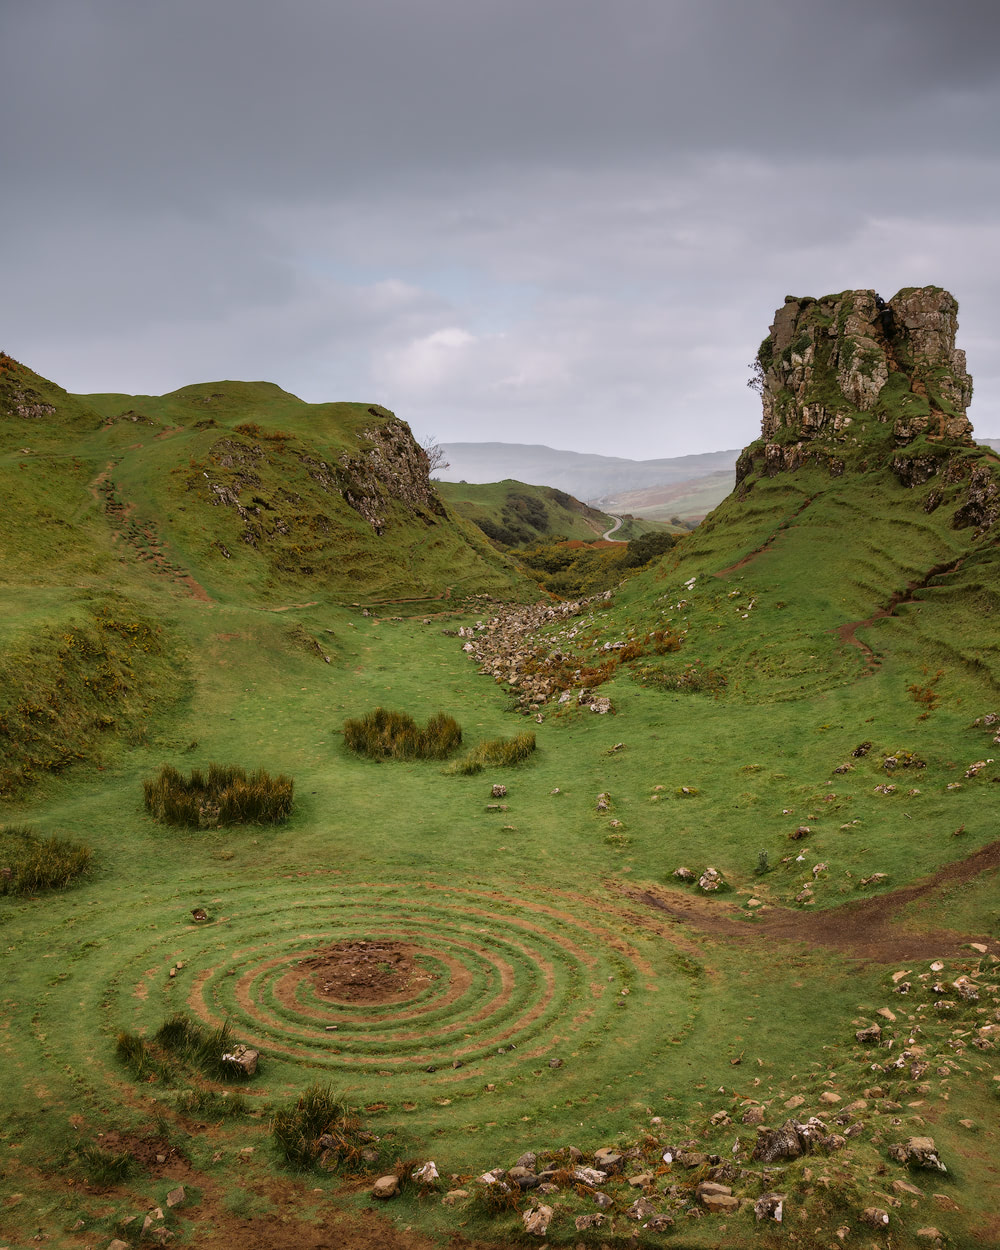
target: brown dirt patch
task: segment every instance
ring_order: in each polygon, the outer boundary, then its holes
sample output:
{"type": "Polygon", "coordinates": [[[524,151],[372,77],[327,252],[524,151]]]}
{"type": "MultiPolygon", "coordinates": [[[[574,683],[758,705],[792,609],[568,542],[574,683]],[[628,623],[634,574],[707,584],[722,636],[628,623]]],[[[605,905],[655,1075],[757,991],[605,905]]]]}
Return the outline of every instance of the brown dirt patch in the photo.
{"type": "Polygon", "coordinates": [[[95,1145],[104,1151],[117,1154],[126,1149],[141,1167],[153,1176],[158,1178],[181,1179],[189,1175],[191,1171],[188,1161],[164,1138],[148,1135],[111,1130],[97,1135],[95,1145]]]}
{"type": "Polygon", "coordinates": [[[358,1003],[386,1003],[410,996],[430,983],[435,978],[416,961],[417,948],[397,941],[371,941],[347,940],[335,944],[312,958],[302,961],[299,966],[310,971],[317,993],[341,1002],[358,1003]]]}
{"type": "Polygon", "coordinates": [[[773,906],[751,923],[736,917],[740,914],[735,907],[716,900],[686,893],[620,888],[625,896],[666,914],[674,920],[723,938],[737,938],[742,942],[783,940],[833,948],[863,962],[888,963],[909,959],[961,956],[968,953],[964,948],[971,939],[985,943],[994,951],[1000,951],[1000,944],[988,935],[968,935],[946,930],[908,931],[897,926],[897,915],[907,904],[938,891],[944,884],[969,880],[985,871],[1000,867],[1000,839],[984,846],[964,860],[944,866],[934,874],[895,891],[819,912],[808,912],[773,906]]]}

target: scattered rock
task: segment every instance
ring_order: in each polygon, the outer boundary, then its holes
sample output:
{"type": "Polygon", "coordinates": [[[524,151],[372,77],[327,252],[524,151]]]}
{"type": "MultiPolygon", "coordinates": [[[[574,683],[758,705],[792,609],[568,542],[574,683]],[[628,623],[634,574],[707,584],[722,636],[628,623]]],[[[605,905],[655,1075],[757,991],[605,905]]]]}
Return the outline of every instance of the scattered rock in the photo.
{"type": "Polygon", "coordinates": [[[531,1235],[539,1237],[545,1236],[554,1214],[553,1209],[546,1205],[542,1205],[523,1213],[522,1218],[526,1232],[531,1235]]]}
{"type": "Polygon", "coordinates": [[[599,1212],[578,1216],[575,1220],[575,1229],[580,1232],[599,1227],[605,1223],[607,1218],[603,1213],[599,1212]]]}
{"type": "Polygon", "coordinates": [[[399,1179],[394,1175],[380,1177],[373,1183],[371,1194],[373,1198],[380,1200],[387,1200],[396,1196],[399,1191],[399,1179]]]}
{"type": "Polygon", "coordinates": [[[783,1217],[783,1206],[785,1199],[785,1195],[771,1192],[763,1194],[754,1204],[755,1220],[771,1219],[781,1224],[783,1217]]]}
{"type": "Polygon", "coordinates": [[[605,1147],[597,1150],[594,1155],[595,1163],[607,1176],[620,1170],[622,1161],[622,1154],[613,1147],[605,1147]]]}
{"type": "Polygon", "coordinates": [[[881,1026],[876,1023],[855,1032],[855,1037],[858,1042],[866,1045],[874,1045],[879,1043],[881,1039],[882,1033],[881,1026]]]}
{"type": "Polygon", "coordinates": [[[682,866],[674,870],[673,875],[675,878],[686,883],[690,883],[696,880],[695,874],[686,867],[682,866]]]}
{"type": "Polygon", "coordinates": [[[167,1193],[166,1200],[166,1204],[168,1208],[173,1208],[181,1206],[184,1202],[185,1198],[185,1191],[183,1186],[179,1186],[167,1193]]]}
{"type": "Polygon", "coordinates": [[[640,1197],[633,1202],[626,1210],[626,1214],[628,1218],[638,1221],[646,1219],[655,1214],[656,1214],[656,1208],[654,1204],[646,1198],[640,1197]]]}
{"type": "Polygon", "coordinates": [[[705,869],[698,881],[699,888],[708,892],[717,890],[723,883],[723,878],[717,869],[710,867],[705,869]]]}
{"type": "Polygon", "coordinates": [[[434,1161],[427,1161],[412,1172],[411,1176],[413,1180],[425,1185],[433,1185],[439,1178],[439,1174],[434,1161]]]}
{"type": "Polygon", "coordinates": [[[889,1225],[889,1215],[885,1210],[875,1207],[869,1207],[864,1209],[861,1215],[862,1220],[870,1226],[881,1230],[889,1225]]]}

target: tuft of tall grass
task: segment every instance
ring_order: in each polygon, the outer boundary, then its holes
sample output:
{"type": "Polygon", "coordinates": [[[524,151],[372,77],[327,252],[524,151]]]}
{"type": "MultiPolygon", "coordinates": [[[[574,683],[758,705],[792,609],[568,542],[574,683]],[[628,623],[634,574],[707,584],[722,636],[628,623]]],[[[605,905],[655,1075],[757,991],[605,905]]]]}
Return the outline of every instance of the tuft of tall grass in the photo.
{"type": "Polygon", "coordinates": [[[224,1054],[232,1052],[235,1044],[233,1040],[231,1022],[227,1020],[222,1025],[210,1030],[183,1013],[177,1013],[166,1019],[153,1036],[153,1043],[182,1064],[196,1068],[209,1077],[221,1081],[244,1081],[250,1079],[244,1068],[231,1060],[222,1059],[224,1054]]]}
{"type": "Polygon", "coordinates": [[[242,1082],[251,1078],[240,1064],[223,1058],[224,1054],[233,1052],[234,1046],[231,1024],[228,1020],[214,1029],[207,1028],[183,1013],[178,1013],[166,1019],[148,1042],[139,1035],[123,1031],[118,1034],[116,1050],[118,1057],[138,1079],[146,1079],[154,1075],[171,1085],[180,1079],[185,1070],[196,1069],[214,1081],[242,1082]]]}
{"type": "Polygon", "coordinates": [[[334,1166],[341,1162],[352,1164],[359,1162],[365,1138],[361,1136],[361,1122],[340,1096],[334,1095],[330,1086],[314,1085],[305,1090],[292,1106],[276,1110],[272,1116],[271,1127],[272,1138],[285,1161],[295,1168],[310,1168],[321,1162],[334,1166]]]}
{"type": "Polygon", "coordinates": [[[96,1146],[78,1146],[76,1152],[90,1183],[98,1187],[104,1187],[119,1184],[133,1175],[137,1167],[137,1161],[127,1148],[117,1152],[106,1150],[96,1146]]]}
{"type": "Polygon", "coordinates": [[[359,718],[346,720],[342,729],[347,747],[357,754],[376,760],[397,759],[444,759],[460,745],[462,738],[461,726],[450,716],[440,711],[430,718],[425,728],[420,728],[408,713],[378,707],[359,718]]]}
{"type": "Polygon", "coordinates": [[[490,739],[480,743],[467,754],[449,767],[449,772],[461,775],[475,775],[487,767],[500,767],[516,765],[529,757],[536,750],[536,735],[532,732],[522,732],[510,738],[501,738],[490,739]]]}
{"type": "Polygon", "coordinates": [[[196,767],[187,778],[171,765],[164,765],[158,775],[143,781],[144,802],[147,809],[155,818],[167,824],[202,828],[245,823],[282,823],[292,810],[294,781],[283,773],[273,777],[261,768],[248,774],[241,766],[210,763],[207,776],[196,767]]]}
{"type": "Polygon", "coordinates": [[[237,1093],[231,1095],[226,1091],[202,1089],[190,1089],[183,1092],[178,1096],[176,1104],[177,1110],[183,1114],[194,1115],[216,1119],[239,1118],[250,1114],[250,1104],[244,1095],[237,1093]]]}
{"type": "Polygon", "coordinates": [[[66,886],[75,878],[88,870],[94,854],[89,846],[57,837],[43,837],[27,826],[9,826],[0,828],[0,895],[22,895],[66,886]]]}

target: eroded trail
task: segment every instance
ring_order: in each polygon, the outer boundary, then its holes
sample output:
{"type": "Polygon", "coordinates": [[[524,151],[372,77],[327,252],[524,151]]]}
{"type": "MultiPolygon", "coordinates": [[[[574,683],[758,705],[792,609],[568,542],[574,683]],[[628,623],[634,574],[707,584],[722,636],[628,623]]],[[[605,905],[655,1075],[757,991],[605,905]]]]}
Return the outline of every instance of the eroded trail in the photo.
{"type": "Polygon", "coordinates": [[[899,912],[911,902],[937,892],[943,885],[970,880],[984,872],[1000,869],[1000,839],[984,846],[964,860],[946,865],[930,876],[892,892],[818,912],[770,906],[752,922],[742,919],[735,907],[709,897],[678,891],[617,888],[625,897],[665,914],[673,920],[720,938],[751,942],[763,939],[796,942],[835,949],[863,962],[887,963],[910,959],[948,957],[967,954],[965,948],[971,940],[983,943],[1000,955],[1000,944],[990,934],[965,934],[947,930],[911,931],[897,926],[899,912]]]}
{"type": "Polygon", "coordinates": [[[870,627],[877,621],[894,615],[898,607],[915,602],[914,596],[919,590],[926,589],[935,578],[949,575],[957,570],[963,562],[964,557],[959,557],[953,561],[934,565],[920,580],[908,582],[905,590],[895,592],[886,605],[879,609],[866,619],[844,623],[835,630],[841,642],[859,648],[865,655],[872,669],[878,665],[879,661],[872,648],[856,636],[857,630],[870,627]]]}
{"type": "Polygon", "coordinates": [[[730,566],[715,572],[713,576],[720,578],[747,566],[770,548],[781,533],[788,529],[792,523],[813,501],[811,496],[805,499],[768,537],[762,544],[730,566]]]}

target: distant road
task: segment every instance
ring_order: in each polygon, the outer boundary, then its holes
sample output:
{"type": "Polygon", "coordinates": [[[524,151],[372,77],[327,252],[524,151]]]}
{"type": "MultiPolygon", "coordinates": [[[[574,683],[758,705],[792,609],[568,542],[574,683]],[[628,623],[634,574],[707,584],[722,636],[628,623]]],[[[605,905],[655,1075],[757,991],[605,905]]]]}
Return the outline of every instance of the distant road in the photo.
{"type": "Polygon", "coordinates": [[[602,535],[603,540],[624,543],[628,540],[618,540],[611,537],[622,526],[623,522],[621,517],[616,517],[614,526],[612,527],[602,535]]]}

